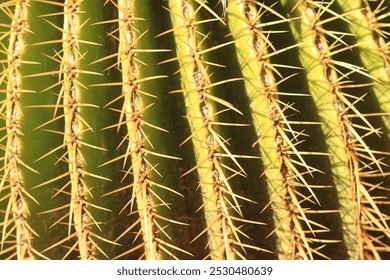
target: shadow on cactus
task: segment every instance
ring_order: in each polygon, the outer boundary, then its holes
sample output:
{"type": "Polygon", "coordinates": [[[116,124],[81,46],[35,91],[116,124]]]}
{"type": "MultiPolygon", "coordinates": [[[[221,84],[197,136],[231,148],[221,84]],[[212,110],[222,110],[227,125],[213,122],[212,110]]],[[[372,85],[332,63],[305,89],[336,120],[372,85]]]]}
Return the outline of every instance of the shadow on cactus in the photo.
{"type": "Polygon", "coordinates": [[[142,0],[0,0],[0,148],[2,162],[0,188],[0,259],[334,259],[390,259],[390,116],[389,1],[239,0],[142,0]]]}

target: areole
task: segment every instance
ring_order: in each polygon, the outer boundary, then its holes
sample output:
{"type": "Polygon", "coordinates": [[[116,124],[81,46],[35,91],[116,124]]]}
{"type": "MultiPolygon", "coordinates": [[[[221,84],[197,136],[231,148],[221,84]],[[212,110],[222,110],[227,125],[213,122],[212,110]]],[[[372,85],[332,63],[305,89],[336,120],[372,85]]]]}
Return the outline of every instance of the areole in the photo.
{"type": "Polygon", "coordinates": [[[315,259],[390,259],[390,210],[390,116],[389,1],[347,0],[322,1],[296,0],[107,0],[0,0],[0,157],[2,161],[0,189],[0,259],[315,259]]]}

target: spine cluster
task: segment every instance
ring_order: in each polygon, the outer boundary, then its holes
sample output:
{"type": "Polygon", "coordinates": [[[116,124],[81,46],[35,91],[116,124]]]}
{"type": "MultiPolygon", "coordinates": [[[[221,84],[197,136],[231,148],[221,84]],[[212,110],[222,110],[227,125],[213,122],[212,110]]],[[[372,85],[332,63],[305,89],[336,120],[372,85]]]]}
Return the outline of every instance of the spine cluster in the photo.
{"type": "Polygon", "coordinates": [[[87,197],[88,189],[83,180],[83,176],[85,176],[83,158],[80,150],[81,140],[81,135],[85,124],[82,124],[82,120],[79,114],[80,107],[79,100],[80,96],[79,89],[80,85],[77,80],[79,73],[78,61],[82,55],[79,50],[78,31],[83,25],[78,18],[80,0],[69,0],[64,2],[64,22],[63,45],[63,55],[61,65],[61,77],[63,80],[63,86],[62,90],[64,106],[65,128],[64,142],[67,146],[69,170],[71,181],[71,206],[72,210],[70,218],[74,217],[74,222],[78,236],[80,252],[82,259],[94,259],[94,245],[91,239],[90,230],[91,218],[86,207],[88,204],[87,197]]]}
{"type": "MultiPolygon", "coordinates": [[[[269,59],[273,56],[286,51],[294,46],[284,49],[275,49],[268,38],[268,34],[261,29],[265,26],[289,22],[278,14],[279,19],[271,22],[261,23],[259,19],[262,12],[265,8],[262,4],[256,5],[251,1],[238,1],[232,5],[237,8],[231,8],[231,22],[232,32],[236,40],[237,51],[242,64],[248,69],[246,73],[248,95],[251,102],[251,108],[254,124],[258,132],[259,138],[254,146],[258,144],[261,152],[271,198],[269,205],[278,210],[275,216],[276,228],[268,235],[276,234],[280,240],[278,248],[282,258],[291,259],[312,259],[316,251],[310,244],[315,240],[311,237],[318,230],[322,230],[323,226],[312,221],[307,215],[311,211],[302,207],[300,200],[305,197],[314,204],[318,202],[310,184],[306,181],[305,176],[299,169],[305,169],[309,175],[317,171],[307,164],[302,156],[304,152],[298,150],[297,146],[300,142],[301,132],[295,131],[292,126],[292,122],[287,119],[288,112],[293,106],[280,100],[277,85],[287,79],[282,77],[280,82],[276,82],[274,74],[279,75],[278,70],[270,65],[269,59]],[[243,46],[247,41],[251,44],[249,51],[243,46]],[[311,194],[308,198],[300,189],[305,189],[311,194]],[[256,81],[256,86],[253,86],[253,81],[256,81]],[[256,72],[250,70],[256,68],[256,72]],[[272,48],[273,52],[268,53],[272,48]]],[[[291,96],[295,93],[286,93],[291,96]]]]}
{"type": "Polygon", "coordinates": [[[6,158],[5,164],[4,175],[0,189],[7,183],[10,184],[4,188],[10,189],[9,210],[7,217],[10,213],[14,218],[6,218],[4,222],[2,236],[2,247],[4,241],[8,238],[9,232],[5,229],[12,224],[16,231],[16,249],[18,259],[34,259],[36,254],[31,245],[31,239],[34,232],[30,227],[27,221],[28,211],[27,203],[26,199],[29,195],[25,188],[21,172],[21,168],[25,167],[31,169],[20,158],[21,151],[20,140],[22,133],[20,129],[20,123],[22,116],[20,105],[20,100],[23,89],[21,85],[21,75],[19,69],[22,64],[27,62],[23,61],[22,56],[25,47],[25,43],[23,39],[23,33],[29,32],[26,17],[28,6],[28,1],[22,0],[15,3],[15,10],[9,36],[10,40],[8,52],[8,64],[6,80],[7,82],[7,111],[6,116],[7,138],[7,142],[5,154],[6,158]]]}
{"type": "Polygon", "coordinates": [[[230,110],[238,112],[230,103],[216,96],[213,91],[214,86],[230,81],[217,82],[213,83],[210,78],[209,67],[216,64],[206,61],[205,54],[225,46],[224,44],[207,48],[207,34],[203,34],[199,17],[202,11],[210,13],[211,9],[202,0],[192,4],[188,0],[183,0],[171,5],[172,15],[177,15],[174,30],[177,35],[179,47],[178,52],[178,58],[184,79],[183,84],[188,115],[187,115],[192,127],[192,134],[187,140],[191,139],[197,151],[197,166],[184,174],[188,174],[197,167],[199,171],[200,184],[204,198],[204,203],[203,207],[205,211],[207,227],[201,234],[208,232],[210,239],[210,256],[220,259],[235,259],[236,257],[245,258],[243,254],[239,252],[238,247],[243,248],[249,246],[240,241],[239,231],[233,221],[249,222],[239,217],[234,217],[231,212],[242,214],[237,199],[241,197],[235,194],[234,187],[229,184],[229,176],[225,171],[227,167],[221,160],[223,156],[231,159],[238,169],[232,171],[236,174],[245,174],[234,155],[228,149],[228,142],[214,129],[219,123],[216,117],[220,112],[215,112],[215,104],[219,104],[230,110]]]}
{"type": "Polygon", "coordinates": [[[145,259],[149,260],[199,258],[220,260],[225,259],[375,259],[388,258],[390,251],[389,207],[390,79],[388,0],[280,0],[276,1],[242,0],[0,0],[0,259],[145,259]]]}
{"type": "Polygon", "coordinates": [[[385,64],[386,70],[390,78],[390,47],[389,43],[383,39],[389,35],[382,29],[388,25],[385,21],[389,17],[389,13],[384,13],[380,14],[386,7],[383,5],[387,4],[382,0],[374,10],[371,9],[367,0],[361,1],[362,12],[366,18],[367,21],[370,28],[373,32],[373,38],[379,48],[380,52],[385,64]]]}
{"type": "Polygon", "coordinates": [[[132,5],[134,5],[134,1],[118,1],[119,15],[120,47],[123,84],[123,95],[125,96],[124,105],[125,107],[123,111],[126,116],[129,137],[129,155],[132,155],[133,162],[134,186],[134,196],[137,200],[139,211],[141,227],[144,235],[145,253],[148,258],[155,259],[159,259],[161,255],[159,243],[158,228],[155,218],[155,203],[153,199],[153,194],[151,182],[149,178],[150,170],[146,156],[147,152],[145,148],[145,136],[142,128],[143,122],[142,113],[146,109],[142,101],[142,96],[139,95],[140,85],[137,78],[137,74],[140,70],[137,64],[136,52],[136,40],[137,36],[134,32],[134,20],[132,12],[132,5]]]}
{"type": "MultiPolygon", "coordinates": [[[[371,236],[369,228],[373,228],[371,214],[378,215],[378,223],[373,227],[388,228],[383,214],[379,210],[375,200],[371,195],[369,189],[373,187],[367,182],[365,182],[365,178],[375,176],[383,173],[381,161],[376,158],[375,153],[365,141],[366,137],[374,133],[378,133],[377,131],[363,114],[359,113],[355,106],[363,98],[358,96],[354,97],[355,101],[351,102],[349,97],[344,91],[349,88],[358,87],[360,86],[355,84],[351,86],[347,85],[344,80],[345,77],[338,77],[335,71],[336,67],[343,67],[349,69],[352,73],[359,72],[358,66],[345,64],[332,58],[333,55],[351,48],[350,46],[343,48],[332,50],[335,46],[328,46],[324,38],[325,31],[314,8],[317,7],[320,13],[326,8],[315,2],[304,1],[303,4],[306,12],[305,17],[311,29],[314,33],[314,45],[318,52],[319,62],[323,65],[324,73],[329,87],[329,93],[332,98],[335,112],[337,113],[339,124],[342,130],[342,134],[344,145],[347,155],[347,159],[346,163],[348,166],[350,182],[349,198],[353,200],[353,206],[354,212],[353,217],[357,235],[361,237],[356,240],[355,252],[350,254],[356,254],[356,258],[363,259],[368,251],[376,257],[378,257],[378,252],[375,243],[375,237],[371,236]],[[366,126],[362,129],[366,131],[366,135],[361,135],[356,128],[363,128],[354,124],[349,116],[353,113],[357,115],[366,126]],[[369,166],[365,163],[366,159],[372,162],[369,166]]],[[[334,38],[342,42],[342,38],[334,38]]]]}

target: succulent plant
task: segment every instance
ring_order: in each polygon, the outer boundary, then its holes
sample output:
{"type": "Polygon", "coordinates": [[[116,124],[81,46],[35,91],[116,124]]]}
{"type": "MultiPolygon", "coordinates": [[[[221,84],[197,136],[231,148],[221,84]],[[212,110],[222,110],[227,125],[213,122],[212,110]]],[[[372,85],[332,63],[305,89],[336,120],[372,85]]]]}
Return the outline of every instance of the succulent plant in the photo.
{"type": "Polygon", "coordinates": [[[0,134],[1,148],[0,215],[0,259],[389,259],[390,255],[390,41],[390,1],[384,0],[129,0],[0,0],[0,134]]]}

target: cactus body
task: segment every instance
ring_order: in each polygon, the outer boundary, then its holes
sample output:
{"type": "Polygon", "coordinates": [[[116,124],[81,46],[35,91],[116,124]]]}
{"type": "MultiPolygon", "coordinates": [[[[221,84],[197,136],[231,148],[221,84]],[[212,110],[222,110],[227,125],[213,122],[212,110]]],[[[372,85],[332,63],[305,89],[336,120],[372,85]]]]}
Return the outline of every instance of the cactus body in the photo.
{"type": "Polygon", "coordinates": [[[387,1],[345,0],[326,1],[184,0],[155,1],[149,0],[1,0],[0,5],[0,128],[1,154],[0,209],[1,259],[348,259],[388,259],[390,255],[389,203],[390,195],[390,103],[389,96],[390,86],[388,24],[389,7],[387,1]]]}

